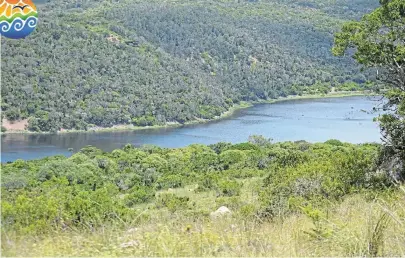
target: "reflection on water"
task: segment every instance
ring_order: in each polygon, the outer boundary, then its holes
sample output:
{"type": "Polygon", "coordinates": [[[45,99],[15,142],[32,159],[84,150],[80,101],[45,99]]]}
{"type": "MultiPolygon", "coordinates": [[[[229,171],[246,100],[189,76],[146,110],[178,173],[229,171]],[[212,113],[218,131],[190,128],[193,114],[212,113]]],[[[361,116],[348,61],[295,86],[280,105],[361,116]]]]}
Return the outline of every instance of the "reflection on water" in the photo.
{"type": "Polygon", "coordinates": [[[69,147],[76,151],[87,145],[92,145],[107,151],[119,148],[129,143],[139,146],[143,144],[152,144],[164,147],[182,147],[193,143],[210,144],[222,141],[237,143],[246,141],[250,135],[261,135],[272,138],[276,141],[289,141],[304,140],[312,142],[322,142],[332,138],[354,143],[373,142],[380,142],[378,124],[372,121],[377,114],[371,114],[363,111],[372,111],[373,107],[377,105],[379,97],[348,97],[338,98],[288,101],[271,104],[262,104],[246,109],[235,112],[233,116],[227,119],[215,121],[204,124],[184,126],[179,128],[168,128],[123,132],[76,133],[55,135],[42,134],[36,135],[15,134],[11,135],[3,135],[1,139],[2,162],[10,161],[18,159],[34,159],[52,155],[70,155],[69,147]]]}

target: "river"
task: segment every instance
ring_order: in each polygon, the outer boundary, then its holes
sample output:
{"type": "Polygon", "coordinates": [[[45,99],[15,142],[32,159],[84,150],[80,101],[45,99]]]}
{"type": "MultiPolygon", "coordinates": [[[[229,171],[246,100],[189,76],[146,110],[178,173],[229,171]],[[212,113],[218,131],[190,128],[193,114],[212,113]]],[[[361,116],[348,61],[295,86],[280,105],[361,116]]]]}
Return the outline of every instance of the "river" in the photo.
{"type": "Polygon", "coordinates": [[[247,141],[249,135],[261,135],[271,138],[275,141],[288,141],[305,140],[311,142],[323,142],[329,139],[335,139],[353,143],[380,142],[380,136],[378,124],[372,120],[377,114],[369,113],[379,102],[380,97],[373,97],[358,96],[354,97],[310,99],[292,100],[270,104],[261,104],[245,109],[238,110],[230,117],[208,123],[171,128],[149,129],[132,131],[98,132],[55,134],[6,134],[1,136],[1,161],[5,162],[19,159],[30,160],[58,154],[69,156],[71,152],[67,149],[72,148],[74,153],[87,145],[92,145],[106,151],[110,151],[123,146],[128,143],[138,146],[145,144],[152,144],[164,147],[180,147],[195,143],[210,144],[222,141],[235,143],[247,141]]]}

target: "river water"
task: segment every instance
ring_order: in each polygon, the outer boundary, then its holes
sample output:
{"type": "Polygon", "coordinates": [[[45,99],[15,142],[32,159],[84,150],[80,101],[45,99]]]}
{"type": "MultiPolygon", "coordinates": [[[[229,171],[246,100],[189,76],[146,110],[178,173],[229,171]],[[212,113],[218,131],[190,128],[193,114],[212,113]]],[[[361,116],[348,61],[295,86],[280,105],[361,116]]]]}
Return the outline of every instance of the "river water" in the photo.
{"type": "Polygon", "coordinates": [[[268,104],[260,104],[249,108],[236,111],[233,115],[227,118],[203,124],[185,126],[174,128],[148,129],[143,130],[120,132],[99,132],[56,134],[40,134],[36,135],[18,134],[7,134],[1,136],[1,161],[5,162],[20,159],[35,159],[58,154],[71,155],[68,149],[72,147],[74,152],[87,145],[92,145],[106,151],[110,151],[123,146],[128,143],[138,146],[145,144],[152,144],[164,147],[181,147],[195,143],[210,144],[223,141],[232,143],[245,142],[250,135],[261,135],[279,141],[288,141],[305,140],[311,142],[323,142],[329,139],[336,139],[350,143],[380,142],[380,136],[378,124],[372,120],[377,114],[369,113],[379,102],[380,97],[356,97],[293,100],[268,104]]]}

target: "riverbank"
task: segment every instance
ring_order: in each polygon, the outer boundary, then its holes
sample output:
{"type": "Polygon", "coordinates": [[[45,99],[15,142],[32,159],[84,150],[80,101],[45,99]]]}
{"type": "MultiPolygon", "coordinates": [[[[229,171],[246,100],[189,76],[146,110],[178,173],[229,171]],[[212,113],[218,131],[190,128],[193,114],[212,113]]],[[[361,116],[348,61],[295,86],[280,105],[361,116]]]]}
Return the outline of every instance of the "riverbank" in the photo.
{"type": "MultiPolygon", "coordinates": [[[[195,120],[187,122],[183,124],[176,122],[169,122],[164,125],[145,126],[123,125],[115,125],[111,127],[107,128],[103,127],[92,127],[87,130],[63,129],[57,132],[57,134],[76,133],[93,133],[98,132],[127,131],[131,131],[153,129],[171,128],[180,127],[185,125],[189,125],[205,123],[219,120],[228,118],[234,114],[237,110],[248,108],[253,106],[257,104],[268,104],[286,101],[305,99],[333,98],[347,97],[354,96],[363,96],[374,95],[372,92],[356,91],[353,92],[334,92],[326,94],[306,95],[298,95],[283,97],[276,99],[263,100],[246,102],[244,101],[234,105],[230,109],[219,116],[215,117],[211,119],[202,119],[198,118],[195,120]]],[[[50,132],[33,132],[26,130],[8,130],[5,132],[0,133],[3,134],[55,134],[50,132]]]]}
{"type": "MultiPolygon", "coordinates": [[[[234,111],[232,116],[225,119],[204,123],[159,129],[139,130],[114,130],[90,133],[29,134],[14,134],[2,135],[2,162],[13,161],[17,159],[31,160],[56,155],[63,155],[70,156],[72,152],[76,152],[89,145],[104,151],[110,151],[121,148],[127,144],[131,144],[135,146],[150,145],[158,146],[162,148],[179,148],[193,144],[203,144],[208,145],[220,142],[238,143],[246,141],[253,135],[261,135],[265,137],[272,138],[274,142],[291,141],[324,142],[330,139],[335,139],[345,142],[356,144],[371,142],[380,142],[380,133],[377,123],[372,120],[379,114],[363,111],[371,111],[377,104],[379,96],[355,96],[357,97],[335,98],[312,100],[300,100],[281,102],[270,104],[258,104],[246,109],[234,111]]],[[[235,108],[226,115],[231,114],[235,108]]]]}

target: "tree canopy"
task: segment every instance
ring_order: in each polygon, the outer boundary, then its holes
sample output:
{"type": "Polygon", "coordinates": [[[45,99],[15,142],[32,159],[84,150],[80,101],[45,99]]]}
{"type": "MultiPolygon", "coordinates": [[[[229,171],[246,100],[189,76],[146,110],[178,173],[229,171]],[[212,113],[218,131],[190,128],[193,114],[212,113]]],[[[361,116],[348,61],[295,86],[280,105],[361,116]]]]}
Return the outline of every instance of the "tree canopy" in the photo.
{"type": "Polygon", "coordinates": [[[380,0],[381,6],[369,14],[365,15],[359,22],[349,22],[344,25],[341,32],[337,33],[335,37],[335,45],[333,49],[334,54],[338,55],[342,55],[346,52],[353,52],[354,59],[364,66],[376,69],[376,79],[390,88],[385,95],[387,101],[383,106],[383,111],[389,111],[379,117],[383,139],[386,148],[383,154],[382,161],[392,167],[398,166],[395,170],[402,170],[402,177],[405,173],[405,75],[405,0],[380,0]]]}
{"type": "Polygon", "coordinates": [[[241,101],[254,101],[307,93],[326,93],[334,86],[355,84],[363,87],[370,78],[369,72],[361,72],[358,65],[348,57],[336,58],[329,52],[333,42],[333,34],[342,22],[360,16],[375,7],[376,1],[305,1],[291,0],[241,1],[94,1],[53,0],[39,5],[40,21],[35,32],[22,41],[2,39],[2,115],[10,120],[29,119],[28,129],[32,131],[57,131],[61,129],[85,129],[96,126],[107,127],[118,124],[132,124],[137,126],[162,125],[169,122],[182,123],[198,119],[210,119],[223,113],[241,101]]]}

